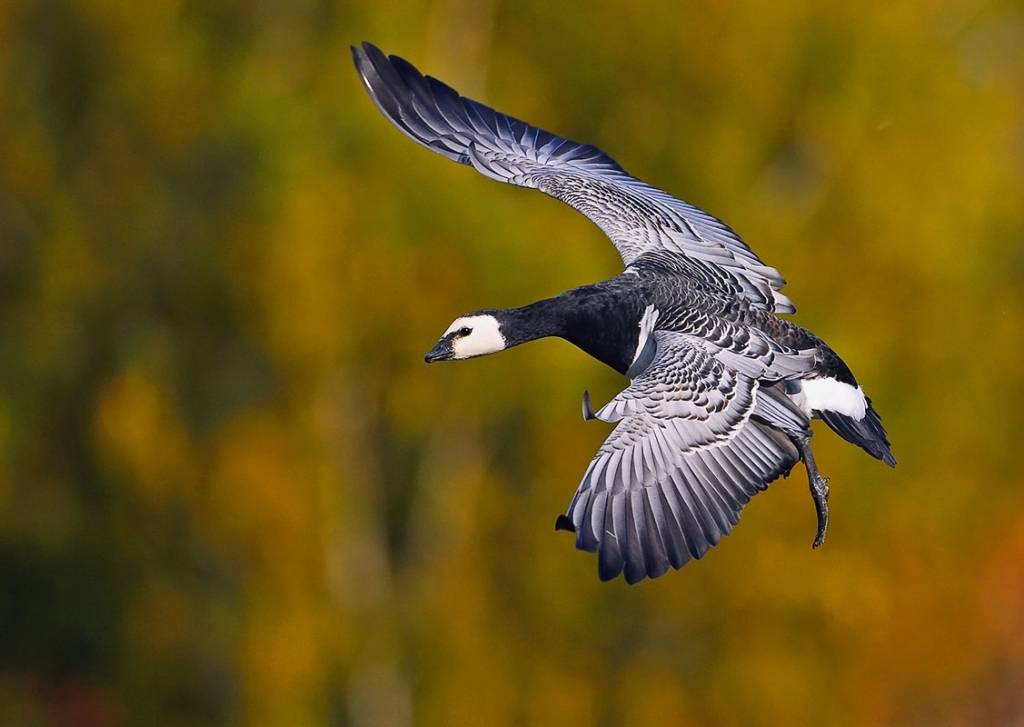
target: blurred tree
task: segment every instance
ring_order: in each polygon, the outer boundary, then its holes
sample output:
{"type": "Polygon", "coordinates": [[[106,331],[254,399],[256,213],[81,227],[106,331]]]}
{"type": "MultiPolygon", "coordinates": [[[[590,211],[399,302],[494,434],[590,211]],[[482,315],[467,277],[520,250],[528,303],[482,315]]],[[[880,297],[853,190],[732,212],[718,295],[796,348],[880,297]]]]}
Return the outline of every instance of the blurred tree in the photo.
{"type": "Polygon", "coordinates": [[[0,507],[0,714],[6,724],[226,723],[311,724],[854,724],[1012,723],[1024,714],[1021,542],[1024,502],[1014,442],[1021,428],[1024,253],[1024,13],[1017,3],[823,4],[796,0],[604,5],[400,0],[391,3],[12,0],[0,6],[0,507]],[[348,45],[368,38],[495,107],[606,149],[632,172],[722,216],[788,277],[801,322],[821,332],[855,367],[884,415],[901,464],[895,475],[836,439],[822,437],[820,459],[833,480],[834,525],[826,549],[810,552],[813,519],[803,486],[783,480],[749,506],[739,529],[701,562],[642,587],[597,583],[593,559],[550,530],[606,429],[577,421],[580,389],[615,392],[618,378],[562,343],[544,342],[469,364],[425,369],[420,356],[456,314],[485,305],[514,305],[617,272],[614,249],[573,212],[539,195],[496,185],[416,148],[381,119],[350,68],[348,45]]]}

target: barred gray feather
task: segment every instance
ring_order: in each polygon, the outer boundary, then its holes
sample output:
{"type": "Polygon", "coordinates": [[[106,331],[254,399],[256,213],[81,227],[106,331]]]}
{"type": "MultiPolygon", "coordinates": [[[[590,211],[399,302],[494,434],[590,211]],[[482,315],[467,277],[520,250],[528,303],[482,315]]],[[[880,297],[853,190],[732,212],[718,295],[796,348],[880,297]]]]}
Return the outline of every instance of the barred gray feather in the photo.
{"type": "Polygon", "coordinates": [[[658,349],[650,366],[596,414],[598,418],[619,423],[589,465],[566,514],[576,532],[578,548],[598,553],[600,578],[607,580],[622,573],[629,583],[662,575],[669,567],[679,568],[691,558],[699,558],[731,530],[748,500],[796,463],[799,455],[789,438],[765,425],[806,426],[806,417],[752,377],[730,369],[684,334],[657,330],[654,335],[658,349]]]}
{"type": "Polygon", "coordinates": [[[780,292],[785,282],[777,270],[763,263],[731,228],[711,215],[629,175],[617,162],[595,146],[571,141],[531,125],[462,96],[438,79],[423,75],[403,58],[387,56],[369,42],[352,49],[355,64],[372,98],[395,126],[420,144],[459,163],[470,165],[492,179],[541,191],[572,206],[597,225],[613,242],[627,267],[646,253],[659,252],[669,266],[672,256],[679,259],[675,270],[705,286],[746,299],[752,308],[781,312],[794,312],[793,304],[780,292]]]}

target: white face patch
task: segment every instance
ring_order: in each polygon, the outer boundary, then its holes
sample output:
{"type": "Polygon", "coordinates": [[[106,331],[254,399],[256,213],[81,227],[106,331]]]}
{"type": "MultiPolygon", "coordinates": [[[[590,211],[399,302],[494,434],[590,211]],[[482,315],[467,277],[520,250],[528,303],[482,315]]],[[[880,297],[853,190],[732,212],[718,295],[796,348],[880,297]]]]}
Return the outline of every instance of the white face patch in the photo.
{"type": "Polygon", "coordinates": [[[500,330],[500,324],[493,315],[476,315],[457,318],[450,326],[444,334],[456,333],[452,340],[452,347],[454,354],[453,359],[463,359],[504,350],[506,346],[506,341],[500,330]],[[458,335],[464,329],[468,329],[470,333],[463,335],[458,335]]]}

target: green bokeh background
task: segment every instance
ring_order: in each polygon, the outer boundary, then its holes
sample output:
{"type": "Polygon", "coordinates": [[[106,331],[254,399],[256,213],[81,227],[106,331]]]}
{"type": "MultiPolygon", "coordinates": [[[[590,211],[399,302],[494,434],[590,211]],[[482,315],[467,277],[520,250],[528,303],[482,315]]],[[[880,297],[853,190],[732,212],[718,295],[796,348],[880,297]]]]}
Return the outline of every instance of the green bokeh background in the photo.
{"type": "Polygon", "coordinates": [[[267,724],[296,725],[1007,724],[1024,719],[1024,497],[1019,459],[1024,391],[1024,9],[1019,3],[754,0],[612,4],[452,0],[376,3],[9,0],[0,6],[0,715],[3,724],[267,724]],[[882,413],[901,465],[894,472],[823,430],[815,440],[822,469],[832,477],[832,527],[825,548],[811,552],[814,517],[802,470],[751,502],[735,532],[700,562],[640,586],[597,582],[595,560],[551,528],[608,427],[580,421],[579,395],[587,387],[602,401],[623,385],[620,378],[561,341],[544,341],[467,364],[425,367],[421,356],[457,314],[483,306],[514,306],[619,272],[614,248],[579,215],[538,193],[497,185],[413,145],[381,118],[352,71],[348,46],[367,38],[471,95],[553,131],[602,146],[633,173],[723,217],[788,278],[798,322],[816,331],[846,358],[882,413]]]}

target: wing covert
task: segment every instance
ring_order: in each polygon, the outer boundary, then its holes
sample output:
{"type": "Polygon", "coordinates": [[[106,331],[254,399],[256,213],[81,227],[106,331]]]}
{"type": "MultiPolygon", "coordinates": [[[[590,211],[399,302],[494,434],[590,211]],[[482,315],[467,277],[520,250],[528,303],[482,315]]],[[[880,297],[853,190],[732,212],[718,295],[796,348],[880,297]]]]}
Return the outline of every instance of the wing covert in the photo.
{"type": "MultiPolygon", "coordinates": [[[[492,179],[541,191],[575,208],[599,227],[613,242],[627,267],[644,254],[655,250],[698,261],[717,271],[702,280],[727,293],[747,299],[754,308],[793,313],[793,305],[780,291],[786,282],[775,268],[765,265],[731,228],[711,215],[629,175],[619,164],[597,147],[568,140],[461,96],[443,82],[423,74],[402,58],[386,55],[369,43],[352,48],[354,62],[371,97],[392,123],[413,140],[452,160],[468,165],[492,179]]],[[[693,274],[693,270],[681,269],[678,274],[693,274]]]]}
{"type": "Polygon", "coordinates": [[[795,465],[799,455],[790,438],[775,427],[797,430],[807,426],[807,418],[777,392],[753,378],[729,368],[683,334],[656,331],[658,350],[650,366],[596,414],[600,419],[619,422],[591,462],[559,527],[575,531],[577,548],[598,553],[599,575],[605,581],[623,573],[628,583],[663,575],[669,567],[680,568],[691,558],[699,558],[731,531],[748,499],[795,465]]]}

